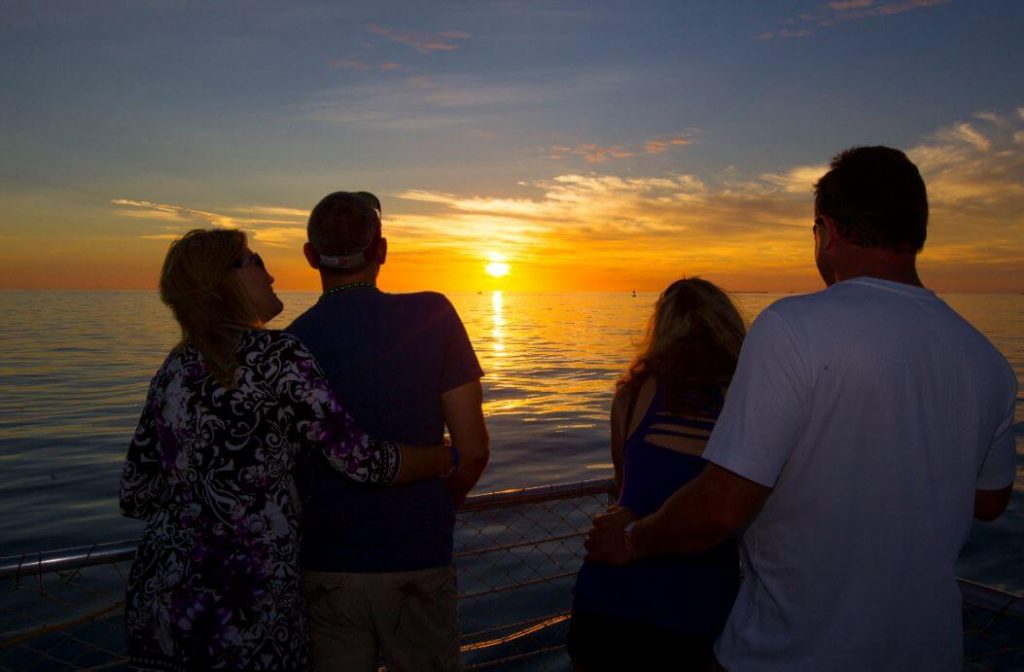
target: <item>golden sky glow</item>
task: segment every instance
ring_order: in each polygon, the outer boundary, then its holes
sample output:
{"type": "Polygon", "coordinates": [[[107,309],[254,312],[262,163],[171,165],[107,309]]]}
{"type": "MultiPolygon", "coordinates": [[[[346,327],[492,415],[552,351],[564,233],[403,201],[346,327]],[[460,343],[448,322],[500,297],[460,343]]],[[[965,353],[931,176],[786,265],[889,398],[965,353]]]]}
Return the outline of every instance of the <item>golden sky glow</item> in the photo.
{"type": "Polygon", "coordinates": [[[256,6],[240,23],[234,13],[188,3],[157,12],[144,5],[118,13],[136,39],[114,37],[105,12],[12,11],[0,53],[13,67],[0,74],[6,118],[0,142],[0,288],[153,288],[168,243],[191,228],[234,227],[247,231],[282,289],[316,289],[320,281],[300,254],[309,210],[326,192],[365,188],[381,196],[389,255],[379,281],[386,290],[493,291],[659,290],[679,276],[703,275],[734,291],[806,291],[821,287],[812,259],[812,187],[833,154],[850,145],[882,143],[904,148],[923,171],[932,204],[929,237],[919,263],[925,283],[939,291],[1024,291],[1024,100],[1020,99],[1019,5],[979,11],[971,3],[901,1],[808,2],[801,9],[770,3],[708,5],[696,14],[689,4],[660,1],[628,10],[613,3],[584,3],[554,11],[539,5],[511,13],[485,2],[470,13],[442,0],[427,7],[407,2],[397,24],[374,3],[348,2],[343,9],[299,0],[294,12],[256,6]],[[197,33],[167,34],[168,16],[197,33]],[[292,45],[316,35],[305,52],[292,45]]]}
{"type": "MultiPolygon", "coordinates": [[[[564,174],[519,185],[522,197],[501,197],[410,189],[382,196],[390,251],[380,284],[395,291],[429,287],[443,291],[512,290],[657,290],[681,275],[704,275],[736,290],[809,290],[820,286],[811,258],[811,186],[825,170],[824,164],[750,176],[738,172],[709,176],[672,172],[657,175],[624,177],[593,172],[564,174]]],[[[1020,291],[1024,261],[1024,108],[1008,116],[985,114],[938,131],[908,152],[921,168],[928,185],[932,210],[929,237],[921,262],[925,281],[943,291],[1020,291]]],[[[281,289],[313,289],[319,281],[300,256],[307,210],[291,205],[199,206],[117,198],[107,204],[110,218],[139,223],[142,233],[125,236],[65,238],[51,246],[39,247],[28,237],[6,236],[0,282],[3,286],[152,287],[166,243],[192,227],[235,226],[250,232],[253,247],[263,253],[281,289]]]]}

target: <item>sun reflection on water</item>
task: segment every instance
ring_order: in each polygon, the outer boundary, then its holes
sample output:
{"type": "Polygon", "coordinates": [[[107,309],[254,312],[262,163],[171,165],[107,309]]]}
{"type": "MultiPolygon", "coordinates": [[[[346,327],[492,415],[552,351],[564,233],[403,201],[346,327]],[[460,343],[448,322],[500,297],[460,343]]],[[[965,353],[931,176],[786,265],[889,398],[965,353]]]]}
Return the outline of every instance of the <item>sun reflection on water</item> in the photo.
{"type": "Polygon", "coordinates": [[[503,357],[505,348],[504,341],[504,332],[505,320],[503,310],[503,294],[501,290],[494,290],[492,294],[492,327],[491,331],[492,341],[492,349],[497,357],[503,357]]]}

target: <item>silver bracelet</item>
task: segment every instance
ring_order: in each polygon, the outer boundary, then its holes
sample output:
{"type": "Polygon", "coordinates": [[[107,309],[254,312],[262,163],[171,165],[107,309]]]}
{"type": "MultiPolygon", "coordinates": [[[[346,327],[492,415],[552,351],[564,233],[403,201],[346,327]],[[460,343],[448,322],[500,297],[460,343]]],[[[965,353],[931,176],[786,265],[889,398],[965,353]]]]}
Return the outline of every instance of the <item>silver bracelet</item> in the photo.
{"type": "Polygon", "coordinates": [[[624,531],[624,545],[630,561],[637,559],[637,553],[634,544],[633,536],[636,523],[636,521],[632,521],[625,526],[624,531]]]}

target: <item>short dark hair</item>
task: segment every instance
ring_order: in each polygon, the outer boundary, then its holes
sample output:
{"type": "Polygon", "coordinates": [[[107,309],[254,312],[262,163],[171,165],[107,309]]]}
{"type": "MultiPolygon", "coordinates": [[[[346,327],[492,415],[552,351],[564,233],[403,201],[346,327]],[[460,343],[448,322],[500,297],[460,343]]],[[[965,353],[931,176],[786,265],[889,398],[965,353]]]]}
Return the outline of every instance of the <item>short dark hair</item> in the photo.
{"type": "Polygon", "coordinates": [[[830,164],[830,170],[815,184],[815,203],[817,214],[834,220],[842,237],[857,245],[900,252],[916,252],[922,250],[927,234],[928,207],[926,187],[916,166],[902,151],[882,146],[850,148],[837,155],[830,164]]]}
{"type": "Polygon", "coordinates": [[[356,264],[346,269],[331,269],[336,270],[358,271],[372,259],[381,236],[381,205],[379,199],[370,192],[351,192],[337,191],[326,196],[312,209],[307,226],[307,237],[310,244],[320,255],[341,256],[363,253],[366,263],[356,264]]]}

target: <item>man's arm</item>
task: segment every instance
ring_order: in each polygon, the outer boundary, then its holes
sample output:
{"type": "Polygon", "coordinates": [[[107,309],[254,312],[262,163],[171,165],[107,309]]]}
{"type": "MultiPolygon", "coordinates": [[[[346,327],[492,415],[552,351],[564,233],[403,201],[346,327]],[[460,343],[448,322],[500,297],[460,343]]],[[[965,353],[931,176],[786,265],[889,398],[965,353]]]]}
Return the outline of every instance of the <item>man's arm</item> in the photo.
{"type": "Polygon", "coordinates": [[[614,472],[614,479],[617,493],[621,494],[623,479],[624,445],[624,424],[627,400],[626,395],[616,394],[612,401],[610,412],[610,449],[614,472]]]}
{"type": "Polygon", "coordinates": [[[975,491],[974,512],[974,518],[982,521],[989,522],[994,520],[1000,516],[1005,510],[1010,500],[1013,486],[1012,484],[1002,489],[996,490],[985,490],[979,489],[975,491]]]}
{"type": "Polygon", "coordinates": [[[443,416],[453,443],[460,453],[460,463],[456,473],[448,480],[457,507],[461,505],[469,492],[475,485],[489,460],[489,439],[482,411],[482,387],[479,380],[475,379],[441,394],[443,416]]]}
{"type": "Polygon", "coordinates": [[[732,536],[757,514],[771,490],[712,463],[707,465],[698,477],[678,490],[657,512],[635,522],[632,533],[632,548],[626,547],[624,528],[634,517],[627,508],[596,518],[587,540],[588,560],[621,565],[638,558],[658,555],[692,553],[709,549],[732,536]]]}

